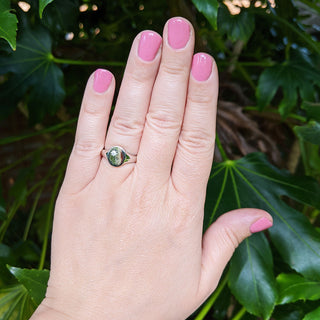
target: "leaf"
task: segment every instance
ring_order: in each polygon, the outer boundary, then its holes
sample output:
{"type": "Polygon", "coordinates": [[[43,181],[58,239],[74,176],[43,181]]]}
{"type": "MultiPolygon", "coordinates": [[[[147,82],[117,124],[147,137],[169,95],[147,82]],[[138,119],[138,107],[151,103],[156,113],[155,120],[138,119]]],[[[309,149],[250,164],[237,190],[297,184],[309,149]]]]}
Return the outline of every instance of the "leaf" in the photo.
{"type": "Polygon", "coordinates": [[[0,9],[0,38],[2,38],[6,40],[9,44],[13,50],[16,50],[16,37],[17,25],[18,21],[17,16],[13,13],[11,11],[10,5],[10,1],[8,0],[1,0],[0,9]]]}
{"type": "Polygon", "coordinates": [[[254,30],[255,26],[255,20],[254,15],[247,10],[242,8],[241,12],[239,14],[233,15],[229,12],[228,8],[224,5],[221,5],[219,10],[218,19],[218,29],[223,33],[227,34],[228,38],[234,41],[241,40],[246,43],[250,38],[254,30]]]}
{"type": "Polygon", "coordinates": [[[46,113],[54,114],[62,103],[65,95],[63,80],[63,74],[61,70],[53,61],[53,57],[51,53],[52,41],[48,31],[41,27],[35,29],[25,28],[17,44],[17,50],[7,57],[0,56],[0,69],[1,73],[13,73],[5,83],[0,86],[0,97],[1,103],[0,108],[0,112],[4,115],[8,114],[24,96],[28,91],[27,101],[31,123],[40,122],[46,113]]]}
{"type": "Polygon", "coordinates": [[[294,129],[295,133],[302,139],[306,141],[316,145],[320,145],[320,123],[319,123],[315,121],[310,121],[307,125],[303,126],[295,126],[294,129]]]}
{"type": "Polygon", "coordinates": [[[308,119],[312,119],[317,121],[320,122],[320,103],[311,103],[306,101],[302,104],[301,108],[306,111],[308,118],[308,119]]]}
{"type": "Polygon", "coordinates": [[[320,319],[320,307],[311,312],[306,315],[303,319],[304,320],[313,320],[320,319]]]}
{"type": "Polygon", "coordinates": [[[320,299],[320,281],[315,281],[309,280],[297,274],[287,274],[281,273],[283,274],[278,275],[277,280],[279,292],[278,304],[283,304],[295,302],[299,300],[316,300],[320,299]]]}
{"type": "Polygon", "coordinates": [[[193,4],[195,5],[199,12],[203,13],[203,14],[215,30],[217,29],[217,17],[218,13],[219,3],[217,0],[192,0],[193,4]]]}
{"type": "MultiPolygon", "coordinates": [[[[320,188],[318,183],[310,177],[294,177],[287,172],[276,168],[269,163],[263,154],[254,153],[236,161],[230,160],[214,165],[213,172],[208,184],[207,196],[205,208],[205,229],[219,216],[232,209],[250,207],[263,209],[272,214],[274,221],[274,226],[269,229],[270,238],[286,263],[293,269],[307,277],[316,280],[320,280],[320,235],[304,215],[287,205],[281,198],[285,196],[305,204],[320,208],[320,188]]],[[[255,292],[250,301],[240,289],[235,295],[238,300],[243,302],[247,310],[256,312],[256,305],[267,298],[268,304],[265,309],[257,312],[256,316],[266,316],[273,308],[271,296],[274,297],[273,305],[275,301],[275,285],[266,283],[272,271],[272,264],[270,260],[263,261],[255,251],[265,252],[265,242],[255,242],[253,237],[249,237],[247,245],[240,245],[238,249],[240,255],[247,257],[251,255],[253,263],[249,264],[241,261],[237,258],[233,258],[231,263],[236,265],[241,272],[243,289],[249,287],[255,292]],[[256,290],[255,283],[245,281],[245,279],[260,279],[262,273],[264,275],[261,286],[265,285],[268,290],[262,291],[256,290]],[[249,268],[252,264],[257,268],[249,268]]],[[[232,291],[238,283],[233,285],[234,280],[229,284],[232,291]]]]}
{"type": "Polygon", "coordinates": [[[2,186],[0,183],[0,220],[2,220],[6,219],[7,215],[6,206],[5,200],[3,196],[2,186]]]}
{"type": "Polygon", "coordinates": [[[230,264],[230,268],[229,285],[232,292],[238,299],[240,303],[244,305],[250,313],[263,316],[264,319],[269,319],[273,310],[277,296],[277,292],[273,272],[273,263],[271,251],[267,241],[263,234],[255,234],[240,244],[233,257],[230,264]]]}
{"type": "Polygon", "coordinates": [[[41,19],[42,17],[43,11],[47,5],[51,3],[54,0],[39,0],[39,15],[41,19]]]}
{"type": "Polygon", "coordinates": [[[25,287],[29,294],[32,300],[38,305],[40,304],[43,299],[44,299],[47,287],[47,283],[49,278],[49,270],[24,269],[8,266],[9,271],[13,274],[20,283],[25,287]]]}
{"type": "Polygon", "coordinates": [[[1,320],[28,320],[36,309],[36,305],[32,300],[26,288],[22,285],[16,285],[14,286],[8,287],[0,290],[0,310],[1,320]]]}
{"type": "Polygon", "coordinates": [[[298,90],[302,99],[310,101],[315,98],[314,96],[317,91],[315,87],[316,85],[320,86],[320,74],[307,56],[296,52],[291,60],[283,62],[282,64],[278,64],[264,70],[260,76],[256,93],[260,109],[264,108],[270,104],[276,93],[279,89],[281,87],[283,91],[283,97],[279,105],[279,112],[285,119],[297,104],[298,96],[298,90]]]}
{"type": "Polygon", "coordinates": [[[65,32],[69,32],[71,31],[78,32],[78,22],[77,24],[79,13],[79,0],[54,0],[46,9],[43,13],[42,24],[46,26],[49,30],[55,34],[62,33],[65,35],[65,32]]]}

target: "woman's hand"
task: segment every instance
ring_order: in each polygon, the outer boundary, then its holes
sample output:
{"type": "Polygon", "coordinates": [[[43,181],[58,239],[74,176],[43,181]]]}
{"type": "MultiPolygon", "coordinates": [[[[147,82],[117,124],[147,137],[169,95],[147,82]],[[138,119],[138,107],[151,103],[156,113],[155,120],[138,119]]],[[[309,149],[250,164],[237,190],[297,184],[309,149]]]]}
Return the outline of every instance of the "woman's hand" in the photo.
{"type": "Polygon", "coordinates": [[[32,319],[113,319],[149,319],[184,319],[197,309],[217,286],[220,277],[236,246],[253,232],[260,231],[272,225],[272,219],[266,212],[255,209],[243,209],[227,213],[221,217],[202,235],[205,194],[214,152],[216,109],[218,92],[218,75],[216,65],[211,56],[201,53],[194,55],[194,31],[189,22],[182,18],[172,18],[165,26],[162,39],[157,33],[150,31],[141,32],[134,40],[111,123],[107,132],[107,126],[115,85],[113,75],[105,70],[98,70],[90,77],[85,92],[79,118],[75,142],[70,158],[65,178],[56,205],[53,231],[51,272],[46,297],[32,319]],[[119,167],[113,167],[100,155],[101,149],[121,145],[128,153],[137,154],[137,163],[127,163],[119,167]]]}

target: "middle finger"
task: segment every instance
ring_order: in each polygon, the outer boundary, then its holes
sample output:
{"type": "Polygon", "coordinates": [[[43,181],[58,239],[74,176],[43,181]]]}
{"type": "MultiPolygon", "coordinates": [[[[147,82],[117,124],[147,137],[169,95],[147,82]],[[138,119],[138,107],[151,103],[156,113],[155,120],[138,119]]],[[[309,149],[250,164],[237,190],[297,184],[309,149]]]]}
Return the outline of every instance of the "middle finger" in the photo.
{"type": "Polygon", "coordinates": [[[194,33],[191,24],[186,20],[182,18],[173,18],[169,20],[164,29],[162,59],[156,81],[154,85],[153,91],[139,150],[137,163],[137,167],[142,169],[141,172],[150,177],[150,174],[154,174],[163,181],[167,180],[170,175],[172,163],[175,153],[183,119],[186,101],[189,76],[194,47],[194,33]]]}

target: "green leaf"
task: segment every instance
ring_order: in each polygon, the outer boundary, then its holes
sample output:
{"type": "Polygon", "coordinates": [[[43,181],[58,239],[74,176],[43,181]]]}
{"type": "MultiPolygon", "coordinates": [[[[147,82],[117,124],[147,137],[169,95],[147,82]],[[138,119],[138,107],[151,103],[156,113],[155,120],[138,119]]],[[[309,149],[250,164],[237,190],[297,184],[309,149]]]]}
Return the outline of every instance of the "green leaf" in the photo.
{"type": "Polygon", "coordinates": [[[2,1],[0,5],[0,38],[2,38],[6,40],[9,44],[13,50],[16,50],[16,37],[17,25],[18,21],[17,16],[13,13],[11,11],[10,5],[10,1],[8,0],[0,0],[2,1]]]}
{"type": "Polygon", "coordinates": [[[8,266],[9,271],[13,274],[20,283],[25,287],[29,294],[32,300],[38,305],[40,304],[43,299],[44,299],[47,287],[47,283],[49,278],[49,272],[50,271],[46,270],[24,269],[8,266]]]}
{"type": "Polygon", "coordinates": [[[231,14],[228,9],[225,5],[221,5],[218,16],[218,29],[223,33],[227,34],[228,38],[234,41],[241,40],[246,43],[250,38],[254,30],[255,26],[255,19],[253,14],[251,14],[247,9],[242,9],[240,13],[235,15],[231,14]]]}
{"type": "Polygon", "coordinates": [[[292,60],[286,61],[284,63],[273,66],[264,70],[259,79],[256,94],[260,108],[262,109],[270,104],[276,93],[279,89],[281,87],[283,91],[283,97],[279,105],[279,113],[285,118],[296,107],[298,98],[298,91],[299,91],[301,98],[305,100],[311,100],[316,98],[314,96],[317,91],[315,87],[316,85],[320,86],[320,73],[312,62],[308,60],[308,56],[297,53],[293,55],[292,60]]]}
{"type": "Polygon", "coordinates": [[[294,130],[297,135],[302,139],[306,141],[316,145],[320,145],[320,123],[319,123],[315,121],[310,121],[307,125],[303,126],[298,126],[294,127],[294,130]]]}
{"type": "Polygon", "coordinates": [[[28,93],[27,102],[31,123],[40,122],[46,113],[54,114],[61,105],[65,95],[63,80],[63,74],[60,68],[54,64],[51,53],[52,41],[48,31],[41,27],[36,29],[30,29],[26,28],[22,34],[17,44],[17,50],[7,57],[0,56],[0,69],[1,73],[12,73],[6,82],[0,86],[0,101],[1,99],[0,112],[5,115],[11,112],[16,106],[19,101],[28,93]]]}
{"type": "Polygon", "coordinates": [[[277,280],[279,292],[278,304],[283,304],[295,302],[299,300],[316,300],[320,299],[320,281],[315,281],[309,280],[297,274],[285,274],[281,273],[283,274],[278,275],[277,280]]]}
{"type": "Polygon", "coordinates": [[[199,12],[203,13],[203,14],[215,30],[217,29],[217,17],[218,13],[219,3],[217,0],[192,0],[193,4],[195,5],[199,12]]]}
{"type": "Polygon", "coordinates": [[[63,37],[66,34],[64,33],[72,31],[77,32],[78,25],[77,20],[78,22],[79,10],[79,0],[56,0],[50,4],[43,13],[42,24],[46,26],[53,34],[63,33],[63,37]]]}
{"type": "Polygon", "coordinates": [[[311,312],[306,315],[303,319],[304,320],[313,320],[320,319],[320,307],[311,312]]]}
{"type": "MultiPolygon", "coordinates": [[[[320,235],[304,215],[287,205],[281,198],[285,196],[302,203],[320,208],[320,185],[314,180],[307,177],[294,177],[287,172],[276,168],[269,163],[263,154],[254,153],[236,161],[230,160],[214,165],[213,172],[208,184],[207,196],[205,208],[205,228],[209,226],[216,218],[225,212],[238,208],[261,208],[272,214],[274,221],[274,226],[269,229],[270,238],[286,263],[293,269],[309,278],[320,280],[320,235]]],[[[250,237],[245,245],[240,245],[238,249],[244,257],[252,256],[252,262],[249,264],[233,258],[231,263],[237,265],[242,281],[243,288],[249,286],[254,292],[249,300],[241,290],[237,291],[235,295],[238,300],[243,302],[245,308],[249,311],[264,317],[271,312],[276,301],[276,288],[273,282],[267,283],[272,271],[270,259],[264,261],[256,252],[264,253],[267,249],[265,242],[255,242],[253,237],[250,237]],[[257,289],[255,283],[246,281],[245,279],[260,279],[263,274],[261,287],[265,285],[268,289],[264,291],[257,289]],[[269,303],[263,310],[257,311],[256,305],[265,300],[269,303]]],[[[231,291],[236,286],[240,286],[238,282],[234,285],[230,283],[231,291]]]]}
{"type": "Polygon", "coordinates": [[[232,292],[237,298],[241,304],[243,304],[249,312],[258,315],[263,316],[264,319],[269,319],[273,310],[277,296],[277,292],[273,272],[273,263],[271,251],[268,242],[263,234],[255,234],[240,244],[233,257],[230,264],[230,268],[229,285],[232,292]]]}
{"type": "Polygon", "coordinates": [[[39,0],[39,15],[41,19],[42,17],[42,15],[43,11],[47,5],[51,3],[54,0],[39,0]]]}
{"type": "Polygon", "coordinates": [[[308,119],[312,119],[317,121],[320,122],[320,103],[311,103],[306,101],[302,104],[301,108],[306,111],[308,119]]]}
{"type": "Polygon", "coordinates": [[[26,288],[22,285],[17,285],[9,287],[0,290],[0,310],[1,320],[28,320],[31,316],[35,310],[37,306],[32,300],[26,288]]]}

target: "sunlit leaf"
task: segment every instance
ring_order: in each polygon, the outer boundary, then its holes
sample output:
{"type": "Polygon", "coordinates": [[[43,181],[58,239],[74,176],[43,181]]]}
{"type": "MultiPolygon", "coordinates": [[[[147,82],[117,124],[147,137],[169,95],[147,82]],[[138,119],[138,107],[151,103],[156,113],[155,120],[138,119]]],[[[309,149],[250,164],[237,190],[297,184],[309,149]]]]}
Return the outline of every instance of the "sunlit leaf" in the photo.
{"type": "Polygon", "coordinates": [[[39,305],[45,296],[49,275],[49,271],[47,270],[24,269],[13,267],[8,267],[10,272],[14,275],[17,279],[27,290],[32,300],[38,305],[39,305]]]}
{"type": "Polygon", "coordinates": [[[247,10],[243,8],[240,13],[235,15],[231,14],[228,9],[225,5],[221,5],[218,16],[218,30],[223,33],[227,34],[228,38],[234,41],[241,40],[246,43],[250,38],[254,30],[255,26],[255,20],[254,15],[247,10]]]}
{"type": "Polygon", "coordinates": [[[1,102],[0,109],[0,113],[6,114],[11,110],[16,107],[18,101],[22,99],[28,91],[27,102],[29,109],[30,117],[30,121],[34,123],[40,121],[46,113],[54,114],[63,101],[65,94],[63,80],[63,74],[60,68],[54,64],[51,53],[52,41],[48,32],[43,28],[39,27],[36,29],[25,29],[22,34],[17,44],[17,50],[8,56],[0,56],[0,73],[12,73],[7,81],[0,86],[0,98],[1,102]]]}
{"type": "Polygon", "coordinates": [[[2,38],[6,40],[10,45],[13,50],[16,50],[16,35],[18,20],[15,14],[11,12],[10,4],[10,0],[1,0],[0,7],[0,38],[2,38]]]}
{"type": "Polygon", "coordinates": [[[36,309],[36,305],[31,298],[26,288],[22,285],[17,285],[6,288],[0,289],[0,312],[1,320],[28,320],[36,309]]]}
{"type": "MultiPolygon", "coordinates": [[[[294,177],[287,172],[276,168],[270,164],[262,154],[254,153],[236,161],[230,160],[214,165],[213,172],[208,184],[207,199],[205,209],[205,227],[209,226],[217,217],[227,211],[241,207],[245,208],[250,207],[263,209],[272,214],[274,221],[274,226],[269,229],[270,237],[283,259],[291,268],[312,279],[320,280],[320,235],[304,215],[287,205],[280,197],[286,196],[295,200],[315,207],[320,208],[320,185],[314,180],[307,177],[294,177]]],[[[272,264],[267,253],[264,261],[257,253],[267,252],[265,241],[255,241],[255,237],[251,237],[238,247],[236,256],[251,257],[253,262],[249,263],[244,259],[232,258],[232,263],[234,270],[241,270],[238,278],[234,277],[230,287],[234,292],[237,299],[242,302],[247,310],[259,316],[266,317],[272,310],[276,301],[275,287],[270,279],[272,272],[272,264]],[[244,288],[251,288],[253,292],[248,300],[246,292],[249,290],[236,290],[236,286],[240,288],[240,281],[244,288]],[[265,285],[266,290],[260,290],[254,281],[245,282],[249,279],[259,279],[261,286],[265,285]],[[260,310],[256,307],[264,303],[260,310]],[[266,300],[269,305],[264,305],[266,300]]]]}
{"type": "Polygon", "coordinates": [[[219,3],[217,0],[192,0],[193,4],[195,5],[199,12],[203,13],[203,14],[215,30],[216,28],[217,30],[217,17],[218,13],[219,3]]]}
{"type": "Polygon", "coordinates": [[[320,299],[320,281],[315,281],[309,280],[297,274],[280,274],[277,278],[278,287],[279,289],[279,293],[278,304],[282,304],[291,303],[300,300],[316,300],[320,299]]]}
{"type": "Polygon", "coordinates": [[[298,97],[298,93],[300,93],[301,98],[305,100],[313,101],[316,91],[315,86],[320,86],[320,74],[311,61],[309,61],[307,56],[297,52],[292,59],[266,69],[262,73],[259,79],[256,95],[258,100],[258,103],[261,109],[269,105],[277,92],[281,88],[283,92],[283,98],[280,102],[279,107],[279,111],[282,116],[285,117],[297,106],[298,97]]]}
{"type": "Polygon", "coordinates": [[[320,123],[315,121],[310,121],[307,125],[303,126],[296,126],[294,129],[294,130],[299,137],[306,141],[316,145],[320,145],[320,123]]]}

